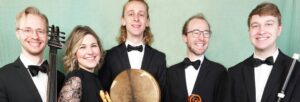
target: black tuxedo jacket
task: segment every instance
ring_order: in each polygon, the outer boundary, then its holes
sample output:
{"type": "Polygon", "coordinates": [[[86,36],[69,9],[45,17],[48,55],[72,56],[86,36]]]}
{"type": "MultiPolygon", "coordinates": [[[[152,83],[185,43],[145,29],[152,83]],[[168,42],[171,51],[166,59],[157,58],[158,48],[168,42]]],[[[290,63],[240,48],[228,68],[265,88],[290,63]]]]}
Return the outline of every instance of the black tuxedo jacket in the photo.
{"type": "MultiPolygon", "coordinates": [[[[0,69],[0,102],[42,102],[42,100],[38,92],[37,88],[36,88],[32,79],[29,73],[24,65],[19,58],[16,61],[7,65],[6,65],[0,69]]],[[[58,86],[59,88],[63,79],[64,81],[64,75],[60,72],[58,72],[58,86]]]]}
{"type": "MultiPolygon", "coordinates": [[[[228,86],[227,97],[225,97],[226,102],[256,102],[255,88],[255,84],[253,55],[248,58],[242,62],[236,65],[229,69],[229,74],[228,72],[229,77],[228,86]]],[[[292,62],[291,58],[285,55],[280,51],[279,50],[279,54],[274,64],[266,84],[261,101],[262,102],[277,102],[277,93],[279,93],[282,87],[290,67],[292,62]]],[[[300,102],[300,93],[299,89],[300,85],[300,69],[299,62],[297,62],[292,76],[285,92],[286,94],[284,99],[283,102],[300,102]]]]}
{"type": "MultiPolygon", "coordinates": [[[[127,69],[131,68],[126,47],[124,43],[114,47],[106,52],[104,63],[102,67],[99,71],[99,75],[101,83],[102,83],[105,90],[109,90],[110,87],[112,82],[117,75],[121,72],[127,69]]],[[[166,61],[165,54],[154,49],[148,45],[145,45],[145,50],[142,62],[141,68],[154,76],[154,77],[160,85],[161,90],[164,90],[166,69],[166,61]]]]}
{"type": "MultiPolygon", "coordinates": [[[[225,67],[222,65],[211,61],[205,58],[204,59],[197,77],[192,93],[200,95],[202,98],[202,102],[220,102],[222,96],[224,83],[227,75],[227,71],[225,67]]],[[[167,88],[166,102],[187,102],[188,98],[187,86],[186,85],[185,71],[184,62],[180,62],[180,63],[174,65],[167,69],[167,83],[166,90],[167,88]]]]}

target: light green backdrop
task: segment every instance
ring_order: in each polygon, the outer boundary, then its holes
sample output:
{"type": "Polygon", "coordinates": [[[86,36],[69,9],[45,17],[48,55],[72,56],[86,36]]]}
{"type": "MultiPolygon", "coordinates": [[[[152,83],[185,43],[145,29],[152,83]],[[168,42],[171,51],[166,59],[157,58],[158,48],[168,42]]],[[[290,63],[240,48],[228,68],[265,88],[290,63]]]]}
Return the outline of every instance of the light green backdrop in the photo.
{"type": "MultiPolygon", "coordinates": [[[[213,34],[210,40],[209,48],[206,53],[206,56],[210,59],[223,64],[227,67],[230,67],[236,64],[252,54],[253,50],[248,38],[248,31],[246,23],[247,17],[250,12],[255,6],[264,1],[260,0],[146,0],[150,7],[151,28],[154,35],[154,40],[153,47],[163,52],[167,55],[167,65],[170,66],[183,60],[186,55],[186,48],[181,38],[181,32],[184,21],[191,16],[200,12],[204,13],[211,24],[213,34]]],[[[116,38],[118,33],[120,22],[120,17],[123,4],[128,0],[21,0],[0,0],[0,67],[15,60],[20,55],[20,47],[19,42],[15,36],[15,15],[28,6],[35,6],[48,16],[50,24],[58,25],[62,31],[66,32],[67,37],[75,25],[88,25],[96,31],[102,40],[105,50],[117,45],[116,38]]],[[[278,40],[278,45],[281,50],[291,57],[294,52],[300,52],[300,12],[300,0],[267,0],[277,4],[281,10],[283,22],[283,31],[280,38],[278,40]]],[[[62,58],[64,50],[59,50],[57,67],[63,69],[62,58]]],[[[48,47],[44,55],[48,58],[48,47]]]]}

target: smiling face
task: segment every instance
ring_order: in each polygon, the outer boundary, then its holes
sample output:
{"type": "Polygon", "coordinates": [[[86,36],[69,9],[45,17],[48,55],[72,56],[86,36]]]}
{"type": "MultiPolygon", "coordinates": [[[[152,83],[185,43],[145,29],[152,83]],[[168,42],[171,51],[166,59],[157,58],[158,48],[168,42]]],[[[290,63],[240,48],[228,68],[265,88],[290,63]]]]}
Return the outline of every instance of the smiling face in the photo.
{"type": "Polygon", "coordinates": [[[122,18],[122,25],[126,27],[127,31],[127,37],[134,36],[144,37],[143,36],[143,32],[144,32],[146,27],[149,26],[149,22],[147,9],[146,5],[139,1],[130,1],[132,2],[128,2],[124,9],[123,14],[124,14],[122,18]]]}
{"type": "Polygon", "coordinates": [[[97,42],[96,38],[89,34],[88,34],[86,35],[85,35],[76,53],[76,58],[78,61],[78,63],[79,67],[84,69],[90,72],[94,72],[95,67],[99,64],[99,61],[101,57],[101,55],[98,43],[97,42]]]}
{"type": "Polygon", "coordinates": [[[16,31],[16,35],[18,39],[19,39],[22,47],[22,53],[26,55],[42,56],[48,40],[47,26],[46,22],[44,19],[37,15],[32,14],[28,14],[28,15],[22,17],[19,22],[19,25],[16,31]]]}
{"type": "Polygon", "coordinates": [[[191,32],[190,31],[202,31],[200,32],[206,31],[210,31],[208,23],[204,20],[202,19],[194,18],[188,23],[187,28],[187,32],[190,32],[183,35],[183,40],[186,44],[188,48],[188,54],[194,56],[199,56],[204,54],[208,47],[209,39],[209,37],[204,37],[202,32],[200,35],[196,36],[191,32]]]}
{"type": "Polygon", "coordinates": [[[279,23],[278,18],[273,16],[267,15],[263,15],[261,16],[257,15],[253,15],[250,20],[249,29],[249,37],[252,44],[255,48],[255,50],[259,52],[268,51],[275,51],[276,49],[276,40],[279,35],[280,35],[282,28],[282,27],[279,23]]]}

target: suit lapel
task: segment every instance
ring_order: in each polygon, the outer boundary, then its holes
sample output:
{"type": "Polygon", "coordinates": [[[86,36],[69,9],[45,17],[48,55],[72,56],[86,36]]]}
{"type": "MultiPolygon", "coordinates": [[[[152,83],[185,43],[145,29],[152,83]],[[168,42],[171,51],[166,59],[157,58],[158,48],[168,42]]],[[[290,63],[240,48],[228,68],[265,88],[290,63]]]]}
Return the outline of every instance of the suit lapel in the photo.
{"type": "Polygon", "coordinates": [[[199,92],[199,88],[200,89],[204,79],[208,79],[210,78],[206,78],[207,74],[209,74],[210,70],[209,69],[210,63],[209,65],[210,61],[208,60],[204,57],[204,59],[201,66],[200,71],[198,73],[195,84],[194,85],[193,92],[191,93],[195,93],[200,94],[196,92],[199,92]]]}
{"type": "Polygon", "coordinates": [[[128,55],[126,48],[126,46],[124,42],[123,44],[121,44],[118,48],[119,58],[120,56],[119,60],[120,58],[120,62],[122,65],[123,66],[125,67],[121,67],[126,69],[131,68],[128,55]]]}
{"type": "Polygon", "coordinates": [[[143,58],[141,68],[145,70],[146,69],[149,67],[150,62],[152,58],[153,53],[152,55],[153,52],[151,51],[153,51],[151,47],[149,45],[145,45],[145,49],[143,58]]]}
{"type": "Polygon", "coordinates": [[[185,70],[183,62],[182,61],[178,69],[177,70],[175,75],[178,75],[175,77],[179,79],[177,79],[178,81],[178,82],[180,85],[178,90],[182,90],[178,93],[181,93],[183,90],[183,96],[181,97],[185,97],[184,98],[188,96],[188,94],[186,80],[185,70]]]}
{"type": "Polygon", "coordinates": [[[267,82],[265,87],[261,102],[267,102],[271,100],[275,100],[276,99],[272,99],[268,98],[270,97],[272,93],[277,93],[278,89],[282,84],[282,79],[283,81],[286,75],[282,75],[285,74],[283,73],[288,71],[289,65],[291,62],[288,61],[290,60],[284,59],[284,57],[283,53],[279,52],[277,59],[274,64],[272,70],[270,74],[267,82]]]}
{"type": "Polygon", "coordinates": [[[245,65],[243,69],[243,80],[244,78],[246,88],[249,101],[250,102],[255,102],[256,97],[255,94],[255,81],[254,70],[253,59],[252,61],[253,56],[249,57],[245,62],[245,65]]]}
{"type": "Polygon", "coordinates": [[[22,76],[20,78],[22,79],[19,81],[23,81],[20,83],[25,83],[23,84],[26,89],[26,90],[30,90],[29,92],[36,98],[40,98],[38,99],[42,100],[41,97],[38,92],[37,88],[36,88],[34,83],[29,73],[24,65],[21,61],[19,57],[15,62],[14,62],[16,66],[18,75],[22,76]]]}

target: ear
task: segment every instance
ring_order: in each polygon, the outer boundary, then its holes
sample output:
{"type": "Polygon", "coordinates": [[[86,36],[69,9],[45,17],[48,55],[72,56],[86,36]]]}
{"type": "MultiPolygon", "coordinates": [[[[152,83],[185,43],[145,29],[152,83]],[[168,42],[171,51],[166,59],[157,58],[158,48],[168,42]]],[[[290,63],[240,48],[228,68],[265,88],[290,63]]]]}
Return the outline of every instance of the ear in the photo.
{"type": "Polygon", "coordinates": [[[150,20],[148,18],[146,22],[146,27],[149,27],[150,23],[150,20]]]}
{"type": "Polygon", "coordinates": [[[280,25],[278,29],[277,37],[278,35],[279,37],[282,31],[282,25],[280,25]]]}
{"type": "Polygon", "coordinates": [[[16,35],[17,39],[20,39],[20,31],[18,30],[16,30],[16,35]]]}
{"type": "Polygon", "coordinates": [[[121,25],[124,26],[126,25],[126,23],[123,17],[121,19],[121,25]]]}
{"type": "Polygon", "coordinates": [[[182,34],[182,39],[184,43],[187,43],[187,35],[182,34]]]}

